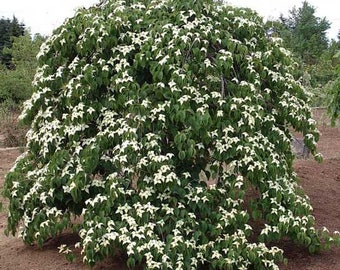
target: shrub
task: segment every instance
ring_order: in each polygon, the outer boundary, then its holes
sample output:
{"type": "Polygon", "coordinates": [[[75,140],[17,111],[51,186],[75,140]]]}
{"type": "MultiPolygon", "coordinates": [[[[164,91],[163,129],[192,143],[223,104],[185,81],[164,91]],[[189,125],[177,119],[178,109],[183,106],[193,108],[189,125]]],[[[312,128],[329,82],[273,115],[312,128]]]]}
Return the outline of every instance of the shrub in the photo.
{"type": "Polygon", "coordinates": [[[0,103],[4,102],[7,100],[12,100],[17,103],[21,103],[26,100],[31,96],[32,92],[31,81],[32,83],[32,78],[29,73],[34,74],[34,69],[32,70],[26,69],[26,67],[19,67],[14,70],[0,69],[0,103]]]}
{"type": "Polygon", "coordinates": [[[11,69],[8,69],[3,66],[0,66],[0,103],[4,102],[7,100],[11,100],[19,104],[28,99],[32,94],[32,83],[37,65],[36,55],[39,51],[40,46],[45,39],[37,34],[33,39],[30,34],[26,33],[24,36],[16,37],[12,37],[13,41],[10,49],[5,47],[4,51],[6,54],[11,56],[11,69]]]}
{"type": "Polygon", "coordinates": [[[331,122],[334,127],[336,125],[336,121],[339,117],[340,111],[340,78],[337,78],[331,85],[328,90],[328,94],[329,98],[328,103],[328,113],[331,118],[331,122]]]}
{"type": "Polygon", "coordinates": [[[26,134],[28,130],[28,127],[18,122],[18,117],[20,113],[20,106],[11,100],[6,100],[0,104],[0,133],[3,137],[1,143],[0,141],[0,146],[8,147],[12,147],[25,146],[26,142],[26,134]]]}
{"type": "MultiPolygon", "coordinates": [[[[120,249],[127,253],[129,267],[143,263],[147,269],[193,269],[203,266],[219,269],[277,269],[277,262],[283,258],[281,249],[267,244],[287,236],[293,240],[308,247],[311,252],[319,250],[323,241],[327,244],[337,240],[326,233],[322,235],[315,229],[310,202],[297,183],[297,178],[292,166],[294,158],[290,144],[292,128],[304,134],[304,142],[316,159],[321,159],[315,148],[319,135],[311,115],[307,94],[292,75],[295,67],[289,52],[282,47],[280,39],[266,37],[261,19],[252,11],[225,6],[206,0],[120,1],[108,0],[95,7],[79,10],[73,18],[65,22],[41,48],[38,71],[34,83],[35,89],[22,114],[24,121],[31,123],[26,152],[18,161],[6,178],[4,192],[10,200],[7,232],[15,233],[20,224],[19,234],[25,242],[42,245],[44,241],[71,226],[73,216],[83,216],[79,226],[80,244],[85,262],[91,265],[120,249]],[[264,220],[259,235],[254,239],[252,220],[264,220]],[[259,196],[245,201],[246,191],[250,188],[258,190],[259,196]]],[[[69,254],[70,248],[62,246],[61,250],[69,254]]]]}

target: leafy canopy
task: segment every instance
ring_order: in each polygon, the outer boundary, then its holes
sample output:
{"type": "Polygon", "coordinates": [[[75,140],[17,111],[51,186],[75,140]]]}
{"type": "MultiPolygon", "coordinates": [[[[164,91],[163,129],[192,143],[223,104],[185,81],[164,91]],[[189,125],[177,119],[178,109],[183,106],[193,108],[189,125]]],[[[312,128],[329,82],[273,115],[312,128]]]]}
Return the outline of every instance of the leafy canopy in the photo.
{"type": "Polygon", "coordinates": [[[332,121],[332,125],[334,126],[336,125],[336,121],[339,117],[340,113],[340,50],[338,50],[334,57],[335,61],[337,64],[335,70],[337,77],[329,89],[327,94],[329,95],[328,106],[328,112],[330,116],[332,121]]]}
{"type": "Polygon", "coordinates": [[[11,64],[12,68],[10,69],[4,67],[0,69],[0,102],[11,101],[18,103],[22,102],[28,99],[32,94],[33,87],[32,86],[32,81],[34,77],[37,66],[36,54],[38,53],[40,47],[43,42],[43,37],[38,35],[32,38],[28,32],[26,34],[18,37],[12,37],[12,44],[10,48],[6,47],[3,51],[6,55],[11,55],[11,64]]]}
{"type": "Polygon", "coordinates": [[[331,118],[332,122],[331,122],[334,127],[336,125],[336,121],[339,117],[340,113],[340,77],[338,77],[330,88],[328,93],[330,96],[330,98],[328,106],[328,112],[331,118]]]}
{"type": "Polygon", "coordinates": [[[330,22],[324,17],[322,18],[315,16],[316,8],[308,3],[307,1],[303,1],[301,7],[293,7],[289,12],[288,17],[280,16],[280,20],[277,22],[270,22],[267,24],[271,24],[271,31],[277,32],[284,40],[285,46],[294,52],[295,56],[301,58],[302,61],[308,65],[317,63],[322,54],[327,50],[328,46],[327,31],[330,27],[330,22]]]}
{"type": "MultiPolygon", "coordinates": [[[[205,0],[166,0],[124,1],[108,0],[92,8],[79,10],[75,16],[64,23],[46,42],[38,55],[39,65],[34,82],[35,89],[22,114],[24,121],[31,123],[26,151],[18,160],[6,178],[4,192],[10,201],[7,231],[13,233],[19,228],[20,235],[26,243],[40,244],[72,225],[73,216],[82,216],[81,223],[74,226],[81,238],[80,243],[85,262],[91,265],[120,249],[127,253],[129,267],[142,263],[149,269],[193,269],[203,266],[219,269],[277,269],[277,262],[282,260],[282,249],[266,244],[286,236],[316,252],[321,247],[321,235],[315,228],[309,200],[299,186],[292,165],[294,158],[290,144],[292,128],[303,133],[308,147],[318,160],[316,145],[319,135],[311,115],[306,92],[292,75],[296,66],[278,38],[267,38],[261,18],[250,10],[238,9],[205,0]],[[253,220],[263,220],[258,236],[252,231],[253,220]],[[255,190],[257,195],[249,199],[248,190],[255,190]]],[[[337,239],[323,232],[326,245],[337,239]]],[[[62,245],[61,251],[69,254],[69,247],[62,245]]]]}
{"type": "Polygon", "coordinates": [[[6,48],[11,48],[11,47],[13,43],[13,37],[18,37],[24,35],[25,31],[25,25],[21,23],[20,24],[18,20],[14,15],[12,19],[13,20],[2,18],[0,20],[0,64],[5,66],[10,69],[13,68],[12,57],[10,53],[2,51],[6,48]]]}

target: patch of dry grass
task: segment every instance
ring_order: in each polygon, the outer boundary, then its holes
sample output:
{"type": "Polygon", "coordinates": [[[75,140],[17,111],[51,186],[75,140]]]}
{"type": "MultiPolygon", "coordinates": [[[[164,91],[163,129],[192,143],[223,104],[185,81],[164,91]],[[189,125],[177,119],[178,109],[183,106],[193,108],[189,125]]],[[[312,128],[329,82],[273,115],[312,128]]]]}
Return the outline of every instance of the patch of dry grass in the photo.
{"type": "Polygon", "coordinates": [[[18,118],[19,114],[19,110],[18,106],[13,106],[10,104],[0,104],[0,147],[20,147],[26,145],[26,135],[28,127],[18,122],[18,118]]]}

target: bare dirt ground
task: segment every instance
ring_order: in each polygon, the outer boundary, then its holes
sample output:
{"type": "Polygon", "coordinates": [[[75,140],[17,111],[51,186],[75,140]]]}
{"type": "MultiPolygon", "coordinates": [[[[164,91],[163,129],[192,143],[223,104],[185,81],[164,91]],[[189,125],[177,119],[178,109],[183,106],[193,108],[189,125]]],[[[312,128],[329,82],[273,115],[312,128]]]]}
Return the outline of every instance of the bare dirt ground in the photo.
{"type": "MultiPolygon", "coordinates": [[[[325,119],[318,114],[316,114],[319,121],[319,128],[322,134],[318,146],[320,151],[324,156],[324,161],[321,165],[311,159],[303,159],[295,161],[295,168],[297,173],[301,180],[301,184],[310,198],[314,209],[314,214],[316,218],[316,223],[318,228],[325,226],[331,231],[340,230],[340,129],[339,125],[334,128],[330,127],[325,119]]],[[[6,222],[6,214],[4,211],[0,213],[0,269],[12,270],[64,270],[89,269],[82,264],[80,254],[75,263],[69,263],[63,256],[59,254],[57,248],[62,242],[73,243],[77,242],[77,236],[66,233],[46,243],[43,249],[40,249],[35,246],[27,246],[23,244],[21,240],[15,237],[6,237],[3,233],[6,222]]],[[[278,245],[284,249],[286,258],[288,259],[288,265],[281,265],[280,269],[285,270],[340,270],[340,248],[333,248],[315,255],[311,255],[303,248],[299,247],[288,241],[283,241],[278,245]]],[[[0,148],[0,187],[2,186],[5,173],[10,169],[16,158],[20,153],[20,149],[8,149],[0,148]]],[[[117,257],[118,258],[109,259],[95,266],[94,270],[104,270],[113,269],[117,270],[128,269],[125,265],[124,259],[117,257]]]]}

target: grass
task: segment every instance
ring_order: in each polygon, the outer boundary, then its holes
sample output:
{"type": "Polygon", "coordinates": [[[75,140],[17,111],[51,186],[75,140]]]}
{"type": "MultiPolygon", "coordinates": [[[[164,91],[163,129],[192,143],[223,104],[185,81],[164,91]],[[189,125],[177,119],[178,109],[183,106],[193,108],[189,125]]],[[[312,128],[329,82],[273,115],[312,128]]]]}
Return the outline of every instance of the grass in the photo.
{"type": "Polygon", "coordinates": [[[18,117],[20,110],[20,106],[10,101],[6,101],[0,104],[0,139],[1,137],[0,146],[3,147],[21,147],[25,146],[26,142],[26,135],[28,127],[18,122],[18,117]]]}

